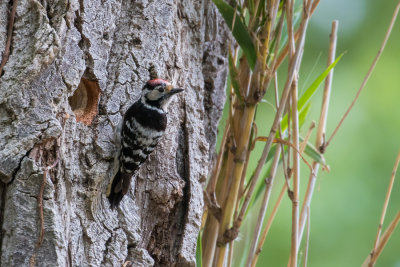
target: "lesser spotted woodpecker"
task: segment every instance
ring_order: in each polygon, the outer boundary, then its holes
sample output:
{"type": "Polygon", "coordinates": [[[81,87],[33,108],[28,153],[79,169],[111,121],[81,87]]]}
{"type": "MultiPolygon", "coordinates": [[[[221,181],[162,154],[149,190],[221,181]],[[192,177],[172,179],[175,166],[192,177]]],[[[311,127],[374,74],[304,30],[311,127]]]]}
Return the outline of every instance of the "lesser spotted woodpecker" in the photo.
{"type": "Polygon", "coordinates": [[[116,162],[115,175],[111,183],[108,192],[108,198],[112,208],[118,206],[123,197],[128,191],[132,177],[137,175],[137,172],[141,164],[145,162],[149,154],[154,150],[160,139],[163,135],[167,124],[167,116],[166,109],[173,95],[183,91],[183,89],[173,87],[168,81],[161,79],[154,79],[148,81],[144,87],[140,99],[129,108],[124,116],[122,123],[117,131],[120,136],[116,139],[120,146],[119,152],[116,162]]]}

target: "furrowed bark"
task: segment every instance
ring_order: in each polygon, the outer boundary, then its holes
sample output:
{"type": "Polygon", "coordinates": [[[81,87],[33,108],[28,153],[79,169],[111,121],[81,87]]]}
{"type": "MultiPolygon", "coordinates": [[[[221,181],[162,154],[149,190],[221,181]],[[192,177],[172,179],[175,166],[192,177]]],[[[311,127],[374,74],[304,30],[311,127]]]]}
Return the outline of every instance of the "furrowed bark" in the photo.
{"type": "MultiPolygon", "coordinates": [[[[224,22],[210,1],[116,1],[30,1],[18,1],[9,57],[0,80],[0,182],[1,266],[120,266],[129,260],[136,266],[195,266],[196,243],[203,209],[202,184],[207,176],[215,145],[217,127],[224,101],[227,60],[225,59],[227,32],[224,22]],[[128,107],[140,96],[142,85],[156,72],[160,76],[185,89],[185,93],[173,100],[168,110],[168,125],[166,133],[156,150],[142,167],[136,181],[116,211],[111,210],[105,195],[107,185],[112,177],[115,150],[113,125],[117,125],[128,107]],[[43,244],[35,248],[40,232],[40,213],[36,202],[42,197],[44,232],[43,244]],[[52,165],[57,158],[59,163],[45,174],[45,168],[52,165]],[[43,197],[39,192],[44,178],[43,197]]],[[[0,20],[0,53],[4,52],[8,21],[0,20]]],[[[9,4],[3,2],[0,6],[0,16],[8,18],[9,4]]]]}

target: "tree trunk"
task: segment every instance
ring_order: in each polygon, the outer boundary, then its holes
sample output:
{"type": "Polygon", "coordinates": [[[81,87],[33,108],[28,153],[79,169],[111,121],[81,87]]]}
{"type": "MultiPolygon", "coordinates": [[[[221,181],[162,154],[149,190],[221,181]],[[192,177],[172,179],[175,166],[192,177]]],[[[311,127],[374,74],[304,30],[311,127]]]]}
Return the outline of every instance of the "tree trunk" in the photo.
{"type": "MultiPolygon", "coordinates": [[[[0,246],[1,266],[120,266],[129,261],[135,266],[195,266],[196,243],[203,210],[202,184],[208,175],[216,140],[216,130],[225,98],[227,30],[210,0],[162,0],[158,1],[76,0],[69,1],[21,0],[17,5],[10,56],[0,79],[0,221],[1,227],[0,246]],[[167,130],[156,150],[142,166],[138,177],[118,209],[111,210],[105,194],[113,173],[113,160],[115,152],[113,125],[117,125],[127,109],[140,95],[142,86],[155,73],[186,90],[169,105],[167,130]]],[[[0,52],[4,51],[12,1],[4,2],[0,3],[0,52]]]]}

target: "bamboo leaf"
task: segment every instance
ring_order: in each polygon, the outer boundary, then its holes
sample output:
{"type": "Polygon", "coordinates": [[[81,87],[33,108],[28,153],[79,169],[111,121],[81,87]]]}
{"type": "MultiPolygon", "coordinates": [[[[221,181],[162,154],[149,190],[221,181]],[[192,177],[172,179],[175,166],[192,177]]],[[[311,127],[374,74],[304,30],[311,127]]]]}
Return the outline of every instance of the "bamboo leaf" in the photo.
{"type": "MultiPolygon", "coordinates": [[[[304,152],[304,153],[310,157],[315,161],[321,164],[326,165],[325,159],[321,153],[309,142],[307,142],[304,152]]],[[[299,116],[299,123],[300,127],[303,125],[308,114],[309,110],[311,106],[311,103],[308,103],[304,109],[300,111],[299,116]]],[[[303,142],[304,140],[304,138],[300,137],[300,141],[303,142]]]]}
{"type": "Polygon", "coordinates": [[[306,103],[308,103],[311,98],[317,90],[318,89],[320,84],[322,83],[329,73],[335,66],[337,64],[344,54],[345,53],[342,53],[325,71],[319,75],[316,79],[311,85],[304,93],[298,102],[299,111],[303,108],[306,103]]]}
{"type": "Polygon", "coordinates": [[[235,39],[238,43],[242,49],[246,57],[247,61],[249,65],[252,70],[254,69],[257,57],[255,48],[254,44],[245,24],[237,13],[235,15],[235,9],[224,1],[222,0],[213,0],[214,3],[223,17],[227,25],[230,29],[235,39]],[[235,17],[235,22],[232,30],[232,26],[234,15],[235,17]]]}
{"type": "MultiPolygon", "coordinates": [[[[299,100],[298,103],[298,111],[301,112],[305,105],[309,102],[311,98],[315,93],[319,87],[319,86],[327,76],[331,70],[331,69],[335,67],[344,54],[343,52],[334,62],[321,73],[311,85],[303,94],[299,100]]],[[[286,114],[282,119],[281,123],[282,131],[285,132],[288,126],[288,118],[286,114]]]]}
{"type": "Polygon", "coordinates": [[[301,128],[304,124],[310,108],[311,107],[311,103],[308,103],[306,107],[301,110],[300,109],[299,116],[299,127],[301,128]]]}
{"type": "MultiPolygon", "coordinates": [[[[321,153],[310,143],[308,142],[305,148],[304,153],[314,160],[315,161],[323,165],[326,165],[325,159],[321,153]]],[[[300,137],[300,141],[303,142],[304,140],[304,138],[300,137]]]]}
{"type": "Polygon", "coordinates": [[[240,92],[240,86],[237,78],[238,78],[237,70],[235,66],[234,60],[233,60],[231,52],[229,52],[229,70],[230,80],[235,93],[238,98],[239,98],[241,104],[242,102],[243,104],[243,98],[240,92]]]}
{"type": "Polygon", "coordinates": [[[196,266],[201,267],[202,267],[202,234],[203,233],[199,232],[197,241],[196,256],[196,266]]]}

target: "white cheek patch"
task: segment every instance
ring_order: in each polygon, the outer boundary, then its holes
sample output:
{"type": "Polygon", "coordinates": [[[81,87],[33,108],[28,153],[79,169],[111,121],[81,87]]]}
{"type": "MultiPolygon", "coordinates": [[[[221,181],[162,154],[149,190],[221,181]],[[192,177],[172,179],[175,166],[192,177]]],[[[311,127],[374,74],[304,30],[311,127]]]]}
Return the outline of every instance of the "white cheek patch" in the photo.
{"type": "Polygon", "coordinates": [[[147,93],[147,99],[152,100],[150,101],[155,101],[161,98],[162,97],[161,93],[157,90],[152,90],[151,92],[147,93]]]}

